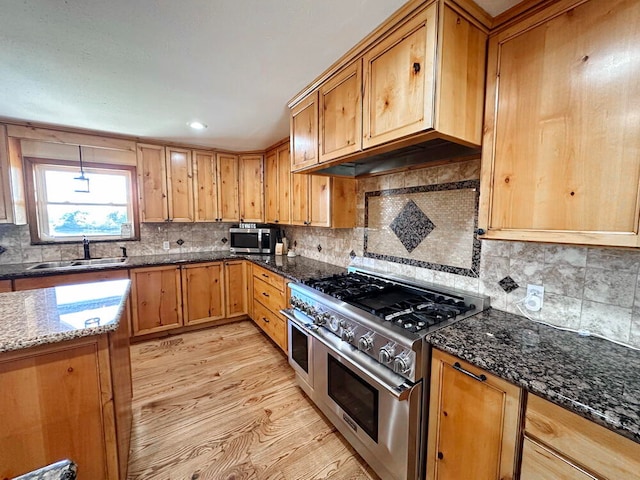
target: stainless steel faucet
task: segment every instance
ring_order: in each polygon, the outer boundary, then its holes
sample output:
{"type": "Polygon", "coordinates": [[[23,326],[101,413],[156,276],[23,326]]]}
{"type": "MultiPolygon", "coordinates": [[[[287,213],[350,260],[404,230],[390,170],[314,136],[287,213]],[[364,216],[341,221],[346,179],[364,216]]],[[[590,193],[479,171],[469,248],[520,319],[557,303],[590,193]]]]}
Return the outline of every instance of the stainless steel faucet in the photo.
{"type": "Polygon", "coordinates": [[[90,242],[87,236],[83,236],[83,243],[84,259],[87,260],[91,259],[90,250],[90,242]]]}

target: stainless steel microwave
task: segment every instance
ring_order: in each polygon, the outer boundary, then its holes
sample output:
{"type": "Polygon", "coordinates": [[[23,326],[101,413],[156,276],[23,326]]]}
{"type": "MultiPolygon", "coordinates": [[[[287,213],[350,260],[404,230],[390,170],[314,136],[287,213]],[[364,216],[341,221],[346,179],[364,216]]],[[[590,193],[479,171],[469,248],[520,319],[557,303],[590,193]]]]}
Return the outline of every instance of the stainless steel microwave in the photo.
{"type": "Polygon", "coordinates": [[[277,232],[277,228],[230,228],[230,253],[244,253],[267,254],[274,253],[275,249],[277,232]]]}

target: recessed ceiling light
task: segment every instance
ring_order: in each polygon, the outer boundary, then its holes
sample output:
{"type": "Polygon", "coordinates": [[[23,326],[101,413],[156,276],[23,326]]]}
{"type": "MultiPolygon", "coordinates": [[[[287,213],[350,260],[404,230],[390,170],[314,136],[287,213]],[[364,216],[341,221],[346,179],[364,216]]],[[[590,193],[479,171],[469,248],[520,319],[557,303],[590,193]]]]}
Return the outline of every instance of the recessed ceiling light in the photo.
{"type": "Polygon", "coordinates": [[[201,122],[197,121],[193,121],[188,123],[188,125],[192,128],[196,130],[202,130],[207,128],[207,125],[201,122]]]}

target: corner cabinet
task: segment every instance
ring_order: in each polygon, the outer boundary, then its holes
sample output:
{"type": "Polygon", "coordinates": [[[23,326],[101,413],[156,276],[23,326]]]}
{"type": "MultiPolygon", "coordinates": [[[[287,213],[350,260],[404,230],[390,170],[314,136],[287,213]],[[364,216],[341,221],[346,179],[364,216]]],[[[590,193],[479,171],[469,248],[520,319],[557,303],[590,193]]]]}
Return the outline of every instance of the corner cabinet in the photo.
{"type": "Polygon", "coordinates": [[[326,72],[290,102],[291,120],[292,172],[313,171],[349,160],[357,160],[433,140],[441,158],[465,157],[477,153],[482,139],[482,119],[485,79],[487,27],[466,11],[479,12],[474,8],[466,9],[444,0],[409,2],[386,23],[341,58],[333,69],[326,72]]]}
{"type": "Polygon", "coordinates": [[[169,221],[182,222],[194,222],[194,216],[192,158],[190,150],[153,145],[137,144],[137,160],[138,188],[140,204],[140,216],[141,222],[165,222],[169,221]]]}
{"type": "Polygon", "coordinates": [[[219,208],[219,197],[217,163],[214,152],[204,151],[199,151],[193,150],[193,161],[195,222],[215,222],[220,221],[219,208]]]}
{"type": "Polygon", "coordinates": [[[484,238],[511,240],[635,247],[640,247],[639,225],[640,211],[640,124],[637,118],[640,95],[640,60],[637,54],[640,31],[630,19],[640,18],[640,3],[634,0],[588,1],[566,0],[556,2],[491,36],[489,46],[479,225],[485,231],[484,238]]]}
{"type": "Polygon", "coordinates": [[[239,155],[239,220],[242,222],[264,222],[264,159],[263,155],[239,155]]]}
{"type": "Polygon", "coordinates": [[[478,368],[439,350],[433,350],[432,358],[427,461],[427,478],[435,480],[486,479],[512,479],[516,471],[516,454],[520,431],[521,407],[521,389],[478,368]]]}

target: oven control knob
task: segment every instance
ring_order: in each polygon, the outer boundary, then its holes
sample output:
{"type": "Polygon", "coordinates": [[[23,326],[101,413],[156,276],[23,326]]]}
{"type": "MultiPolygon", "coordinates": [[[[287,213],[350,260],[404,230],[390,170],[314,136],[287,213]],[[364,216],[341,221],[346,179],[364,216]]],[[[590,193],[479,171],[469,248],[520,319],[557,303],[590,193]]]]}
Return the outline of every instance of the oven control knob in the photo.
{"type": "Polygon", "coordinates": [[[373,347],[373,340],[372,336],[369,334],[361,337],[358,341],[358,348],[362,351],[366,351],[364,352],[371,350],[373,347]]]}
{"type": "Polygon", "coordinates": [[[346,320],[343,319],[339,321],[339,323],[340,327],[345,328],[347,328],[347,324],[346,320]]]}
{"type": "Polygon", "coordinates": [[[388,344],[387,345],[381,348],[379,354],[379,361],[384,364],[388,364],[392,361],[394,350],[394,345],[388,344]]]}
{"type": "Polygon", "coordinates": [[[339,321],[336,317],[332,315],[329,319],[329,326],[332,331],[337,333],[339,329],[340,325],[339,326],[339,321]]]}
{"type": "Polygon", "coordinates": [[[343,330],[341,336],[342,340],[347,342],[350,343],[352,342],[354,338],[354,334],[352,330],[350,329],[346,330],[343,330]]]}
{"type": "Polygon", "coordinates": [[[409,372],[411,368],[411,361],[410,357],[404,354],[402,354],[395,357],[393,364],[393,370],[399,374],[403,374],[409,372]]]}
{"type": "Polygon", "coordinates": [[[318,325],[325,325],[327,322],[328,317],[329,319],[329,314],[325,312],[320,312],[314,320],[314,323],[318,325]]]}

